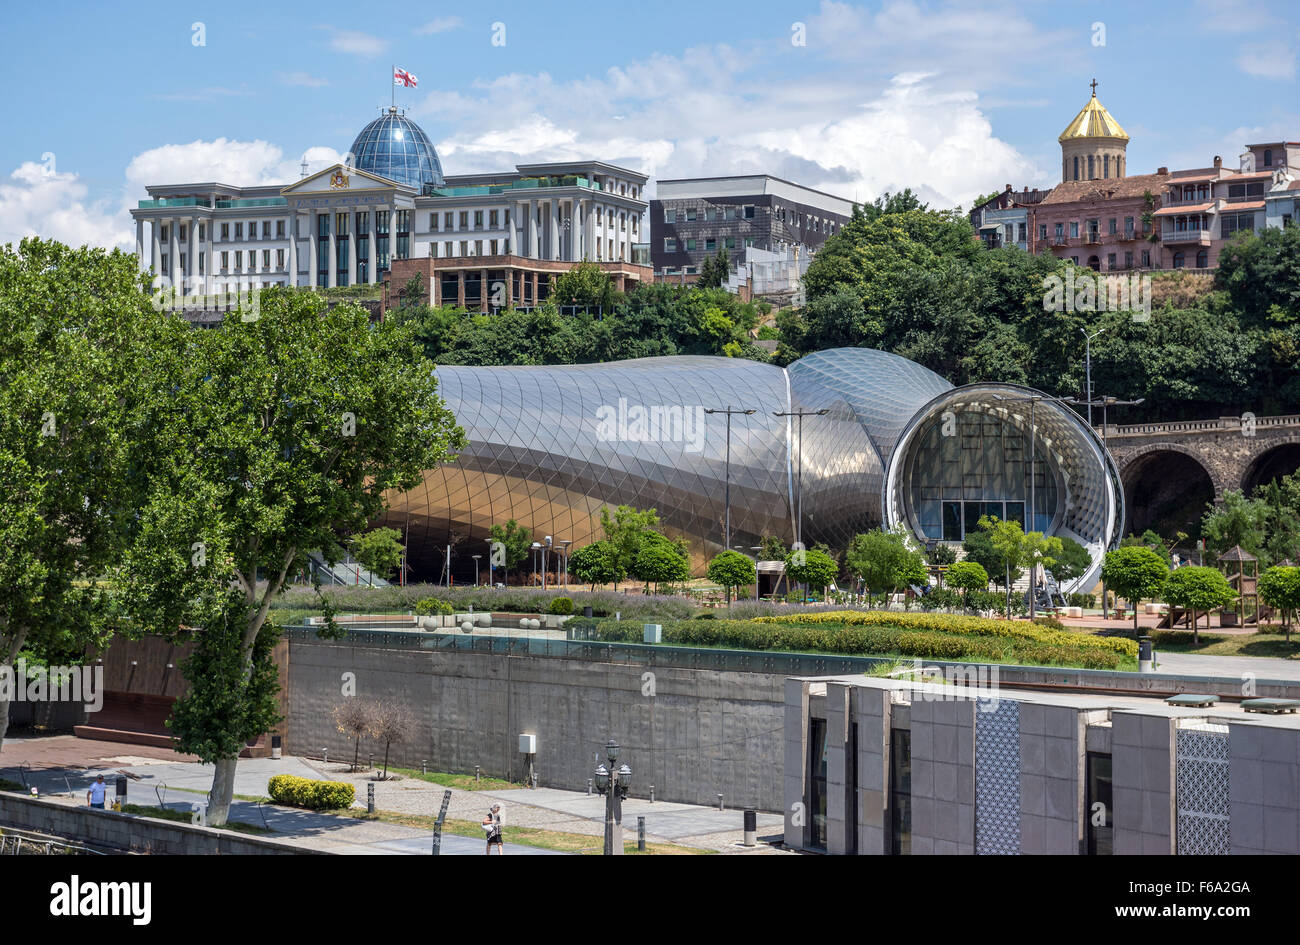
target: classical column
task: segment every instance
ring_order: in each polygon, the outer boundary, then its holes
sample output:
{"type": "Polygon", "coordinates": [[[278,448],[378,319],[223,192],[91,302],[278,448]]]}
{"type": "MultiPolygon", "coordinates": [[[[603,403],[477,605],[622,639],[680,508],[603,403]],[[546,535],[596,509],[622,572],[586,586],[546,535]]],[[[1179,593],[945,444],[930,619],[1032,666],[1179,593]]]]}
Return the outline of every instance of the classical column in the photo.
{"type": "Polygon", "coordinates": [[[465,308],[465,297],[464,270],[457,270],[457,306],[461,308],[465,308]]]}
{"type": "Polygon", "coordinates": [[[532,287],[532,305],[536,307],[539,303],[538,290],[538,275],[536,271],[531,273],[532,287]]]}
{"type": "Polygon", "coordinates": [[[560,201],[554,199],[550,201],[549,214],[549,242],[547,256],[549,260],[561,260],[560,243],[561,224],[560,219],[561,212],[560,201]]]}
{"type": "Polygon", "coordinates": [[[327,271],[328,275],[328,287],[333,288],[337,286],[337,222],[334,218],[334,212],[332,208],[329,212],[329,254],[327,271]]]}
{"type": "Polygon", "coordinates": [[[290,212],[287,223],[289,244],[287,256],[287,285],[292,287],[297,285],[297,215],[296,210],[290,212]]]}
{"type": "Polygon", "coordinates": [[[143,224],[143,219],[137,217],[136,222],[136,238],[135,249],[138,259],[138,263],[142,271],[146,268],[144,265],[143,224]]]}
{"type": "Polygon", "coordinates": [[[178,218],[170,218],[168,224],[168,257],[169,265],[168,276],[169,284],[174,288],[180,276],[179,271],[179,249],[178,218]]]}
{"type": "Polygon", "coordinates": [[[505,296],[505,308],[508,309],[513,306],[514,298],[514,281],[515,275],[513,270],[508,269],[504,272],[505,296]]]}
{"type": "Polygon", "coordinates": [[[205,295],[212,295],[216,294],[214,275],[214,261],[213,248],[214,236],[213,231],[215,223],[210,217],[205,223],[203,246],[205,255],[203,278],[203,291],[205,295]]]}
{"type": "Polygon", "coordinates": [[[195,294],[196,282],[194,278],[198,271],[197,258],[197,227],[198,223],[196,217],[190,217],[188,225],[188,240],[186,274],[186,281],[184,289],[185,294],[195,294]]]}
{"type": "Polygon", "coordinates": [[[594,215],[590,199],[582,201],[583,209],[583,232],[581,252],[581,258],[594,259],[595,255],[593,250],[594,236],[594,215]]]}
{"type": "MultiPolygon", "coordinates": [[[[351,223],[348,236],[348,285],[353,286],[357,284],[357,249],[358,229],[356,225],[356,214],[355,210],[348,211],[348,217],[351,223]]],[[[363,208],[362,212],[366,212],[367,208],[363,208]]]]}
{"type": "Polygon", "coordinates": [[[489,301],[491,290],[489,269],[482,269],[480,275],[480,311],[485,314],[489,311],[489,301]]]}
{"type": "Polygon", "coordinates": [[[368,228],[368,262],[367,269],[369,284],[378,284],[377,247],[377,236],[375,224],[377,215],[374,208],[369,208],[367,212],[368,228]]]}
{"type": "Polygon", "coordinates": [[[528,204],[529,250],[529,257],[535,259],[540,258],[540,235],[537,217],[539,210],[539,205],[537,201],[531,199],[528,204]]]}
{"type": "Polygon", "coordinates": [[[317,288],[319,272],[319,251],[317,217],[315,211],[308,213],[309,229],[309,284],[312,289],[317,288]]]}
{"type": "Polygon", "coordinates": [[[156,277],[160,269],[162,254],[160,243],[160,225],[157,217],[150,219],[151,239],[151,260],[150,267],[156,277]]]}

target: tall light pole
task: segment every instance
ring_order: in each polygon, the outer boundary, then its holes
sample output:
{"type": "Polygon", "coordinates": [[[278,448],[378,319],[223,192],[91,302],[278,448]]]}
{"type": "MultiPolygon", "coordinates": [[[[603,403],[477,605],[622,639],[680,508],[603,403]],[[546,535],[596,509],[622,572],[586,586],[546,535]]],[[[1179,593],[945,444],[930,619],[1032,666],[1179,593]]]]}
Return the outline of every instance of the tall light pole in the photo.
{"type": "Polygon", "coordinates": [[[567,589],[568,559],[568,546],[572,543],[571,540],[560,540],[561,549],[560,553],[562,562],[562,587],[567,589]]]}
{"type": "Polygon", "coordinates": [[[541,544],[538,542],[533,542],[530,547],[532,554],[533,585],[537,584],[537,569],[539,552],[541,548],[541,544]]]}
{"type": "Polygon", "coordinates": [[[475,563],[475,586],[479,587],[479,561],[482,556],[477,554],[472,556],[475,563]]]}
{"type": "Polygon", "coordinates": [[[804,416],[823,416],[829,413],[828,409],[825,408],[813,411],[802,410],[785,412],[773,412],[775,417],[789,417],[793,416],[798,418],[797,430],[798,454],[798,462],[796,478],[796,502],[795,541],[797,547],[802,548],[801,528],[802,524],[802,423],[804,416]]]}
{"type": "Polygon", "coordinates": [[[705,408],[705,414],[716,414],[720,413],[726,415],[726,450],[725,473],[725,507],[724,550],[729,550],[731,533],[730,524],[730,441],[731,419],[733,414],[753,415],[756,409],[732,408],[729,404],[725,409],[719,408],[705,408]]]}
{"type": "Polygon", "coordinates": [[[1092,402],[1094,398],[1091,380],[1090,359],[1090,344],[1092,339],[1097,337],[1105,331],[1105,326],[1090,335],[1083,327],[1078,330],[1085,336],[1085,359],[1086,381],[1086,397],[1088,405],[1088,421],[1090,428],[1092,425],[1092,402]]]}
{"type": "Polygon", "coordinates": [[[602,763],[596,767],[594,780],[597,791],[606,798],[606,810],[603,855],[623,855],[621,816],[621,803],[628,793],[632,772],[626,763],[616,768],[621,747],[611,738],[605,746],[607,765],[602,763]]]}
{"type": "Polygon", "coordinates": [[[548,553],[552,545],[552,536],[548,535],[544,537],[544,544],[541,550],[542,572],[542,589],[544,592],[547,588],[548,553]]]}

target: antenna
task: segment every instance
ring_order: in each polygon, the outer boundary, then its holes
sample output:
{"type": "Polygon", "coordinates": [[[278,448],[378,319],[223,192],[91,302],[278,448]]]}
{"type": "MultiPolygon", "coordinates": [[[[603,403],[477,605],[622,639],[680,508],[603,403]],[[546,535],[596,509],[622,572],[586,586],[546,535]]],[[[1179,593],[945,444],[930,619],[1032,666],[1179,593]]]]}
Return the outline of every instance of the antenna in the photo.
{"type": "Polygon", "coordinates": [[[301,165],[301,177],[305,178],[308,174],[308,162],[304,153],[304,156],[301,165]]]}

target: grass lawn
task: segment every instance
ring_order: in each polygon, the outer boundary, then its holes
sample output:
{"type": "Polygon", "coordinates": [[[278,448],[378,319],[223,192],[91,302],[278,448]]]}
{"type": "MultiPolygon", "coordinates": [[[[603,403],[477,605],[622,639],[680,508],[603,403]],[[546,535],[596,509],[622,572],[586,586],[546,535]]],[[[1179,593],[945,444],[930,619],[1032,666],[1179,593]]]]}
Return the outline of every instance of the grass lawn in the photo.
{"type": "MultiPolygon", "coordinates": [[[[601,855],[603,842],[601,836],[506,825],[502,830],[505,844],[517,843],[557,851],[590,855],[601,855]]],[[[380,811],[372,815],[361,811],[347,810],[330,813],[366,820],[373,820],[432,831],[436,822],[436,816],[418,815],[380,811]]],[[[445,834],[472,838],[482,841],[484,836],[481,824],[475,821],[447,819],[442,828],[445,834]]],[[[669,844],[647,842],[646,854],[659,855],[680,855],[707,854],[715,851],[669,844]]],[[[633,841],[624,843],[625,854],[638,855],[634,832],[633,841]]]]}
{"type": "Polygon", "coordinates": [[[500,779],[483,776],[476,782],[474,774],[458,774],[438,772],[423,773],[418,769],[403,768],[389,765],[389,773],[396,773],[408,778],[420,780],[459,790],[471,791],[482,790],[507,790],[526,787],[523,783],[515,783],[500,779]]]}
{"type": "MultiPolygon", "coordinates": [[[[121,812],[152,818],[189,824],[192,823],[192,812],[134,804],[124,804],[121,812]]],[[[249,834],[266,834],[275,832],[263,826],[233,821],[229,821],[217,829],[225,829],[234,832],[249,834]]]]}
{"type": "Polygon", "coordinates": [[[1289,643],[1282,633],[1265,630],[1256,633],[1224,635],[1201,632],[1199,645],[1194,645],[1191,631],[1156,631],[1153,635],[1153,644],[1158,656],[1160,652],[1214,655],[1249,656],[1294,659],[1300,659],[1300,634],[1292,633],[1289,643]]]}

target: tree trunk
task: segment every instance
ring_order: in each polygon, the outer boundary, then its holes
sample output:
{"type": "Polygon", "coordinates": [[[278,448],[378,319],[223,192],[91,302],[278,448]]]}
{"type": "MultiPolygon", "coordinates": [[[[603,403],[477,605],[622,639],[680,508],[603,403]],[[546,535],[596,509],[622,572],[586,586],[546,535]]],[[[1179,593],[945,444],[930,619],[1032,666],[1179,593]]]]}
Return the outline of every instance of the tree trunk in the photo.
{"type": "Polygon", "coordinates": [[[233,796],[233,791],[237,757],[216,760],[212,787],[210,792],[206,823],[210,826],[221,826],[226,825],[233,796]]]}
{"type": "Polygon", "coordinates": [[[352,765],[352,769],[354,772],[357,770],[359,761],[359,743],[360,735],[358,734],[355,739],[354,746],[354,761],[352,765]]]}
{"type": "MultiPolygon", "coordinates": [[[[1198,616],[1196,611],[1192,609],[1193,641],[1193,646],[1199,646],[1199,633],[1198,616]]],[[[1207,612],[1207,627],[1209,623],[1208,612],[1207,612]]]]}
{"type": "Polygon", "coordinates": [[[383,774],[382,780],[387,780],[387,774],[389,754],[389,749],[391,742],[386,742],[385,747],[383,774]]]}
{"type": "MultiPolygon", "coordinates": [[[[17,680],[14,665],[17,655],[21,650],[29,631],[27,627],[19,627],[15,632],[4,655],[4,661],[0,665],[0,669],[7,669],[16,686],[17,680]]],[[[10,712],[10,701],[6,699],[0,699],[0,749],[2,749],[9,722],[10,712]]]]}

